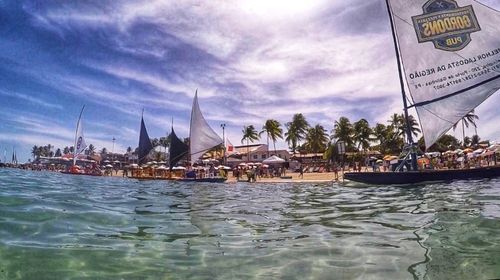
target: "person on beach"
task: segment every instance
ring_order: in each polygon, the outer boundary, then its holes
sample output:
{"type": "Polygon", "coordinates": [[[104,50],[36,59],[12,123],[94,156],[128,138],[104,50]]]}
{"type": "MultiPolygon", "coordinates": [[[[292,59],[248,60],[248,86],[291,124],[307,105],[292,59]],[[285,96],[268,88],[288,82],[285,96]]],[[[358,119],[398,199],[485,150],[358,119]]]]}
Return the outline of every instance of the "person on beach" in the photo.
{"type": "Polygon", "coordinates": [[[304,166],[300,165],[299,170],[299,178],[303,179],[304,171],[303,167],[304,166]]]}

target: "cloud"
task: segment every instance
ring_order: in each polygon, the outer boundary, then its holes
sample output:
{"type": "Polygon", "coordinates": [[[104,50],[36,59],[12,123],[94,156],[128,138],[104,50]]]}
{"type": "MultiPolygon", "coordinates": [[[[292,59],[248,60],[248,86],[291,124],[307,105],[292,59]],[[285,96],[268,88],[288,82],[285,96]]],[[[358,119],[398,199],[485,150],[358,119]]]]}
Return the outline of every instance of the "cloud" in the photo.
{"type": "MultiPolygon", "coordinates": [[[[303,113],[312,125],[320,123],[329,131],[340,116],[347,116],[354,121],[364,117],[372,124],[386,121],[393,112],[402,113],[402,106],[396,65],[385,4],[377,0],[332,1],[259,0],[224,1],[120,1],[46,1],[43,6],[33,2],[13,2],[0,9],[0,15],[6,22],[0,26],[0,74],[4,80],[0,95],[16,101],[13,111],[28,113],[28,118],[24,119],[1,115],[5,124],[0,124],[0,135],[38,135],[62,142],[71,142],[75,116],[80,106],[86,104],[86,132],[97,144],[111,146],[111,138],[116,136],[122,146],[136,146],[142,107],[151,137],[161,137],[169,131],[172,117],[177,134],[188,136],[191,102],[197,88],[202,110],[210,124],[217,129],[222,122],[227,123],[226,134],[238,138],[243,125],[254,124],[259,129],[267,118],[275,118],[283,124],[290,121],[294,113],[303,113]],[[36,109],[19,106],[24,103],[58,112],[52,115],[32,114],[36,109]],[[46,123],[53,123],[59,134],[43,129],[46,123]]],[[[490,100],[478,108],[485,137],[498,137],[491,121],[499,116],[490,100]]],[[[497,5],[495,1],[484,1],[485,4],[497,5]]]]}
{"type": "Polygon", "coordinates": [[[50,103],[38,98],[24,94],[15,92],[9,92],[2,90],[0,90],[0,95],[5,96],[3,97],[8,97],[21,100],[26,101],[33,104],[42,106],[43,107],[57,109],[63,109],[63,108],[60,104],[50,103]]]}

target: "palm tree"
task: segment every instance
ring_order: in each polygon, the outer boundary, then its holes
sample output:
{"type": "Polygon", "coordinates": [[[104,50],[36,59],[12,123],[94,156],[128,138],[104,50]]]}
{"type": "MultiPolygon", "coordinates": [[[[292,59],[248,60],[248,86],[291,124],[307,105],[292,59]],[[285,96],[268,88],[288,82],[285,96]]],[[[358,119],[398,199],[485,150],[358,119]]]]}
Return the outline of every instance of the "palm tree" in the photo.
{"type": "Polygon", "coordinates": [[[126,151],[128,151],[126,152],[130,154],[132,151],[132,147],[129,146],[126,151]]]}
{"type": "Polygon", "coordinates": [[[168,145],[169,145],[170,141],[170,137],[160,137],[159,141],[159,145],[165,148],[165,153],[166,153],[168,145]]]}
{"type": "Polygon", "coordinates": [[[106,148],[105,147],[101,149],[101,155],[107,154],[107,152],[108,152],[106,148]]]}
{"type": "Polygon", "coordinates": [[[287,131],[285,134],[285,139],[291,148],[294,154],[300,141],[304,139],[306,135],[309,125],[302,113],[298,113],[293,116],[292,122],[286,123],[287,131]]]}
{"type": "Polygon", "coordinates": [[[95,154],[95,146],[92,144],[91,143],[88,147],[88,151],[87,149],[88,154],[92,156],[93,155],[95,154]]]}
{"type": "Polygon", "coordinates": [[[151,143],[153,147],[156,147],[160,145],[160,142],[158,138],[153,138],[155,139],[151,139],[151,143]]]}
{"type": "Polygon", "coordinates": [[[244,126],[243,131],[242,129],[243,136],[241,140],[242,145],[246,139],[247,145],[247,162],[250,158],[249,145],[249,142],[253,142],[252,143],[257,140],[259,140],[259,135],[255,129],[256,128],[252,125],[248,125],[250,126],[244,126]]]}
{"type": "Polygon", "coordinates": [[[55,153],[55,157],[61,157],[62,155],[61,150],[62,149],[58,148],[55,153]]]}
{"type": "Polygon", "coordinates": [[[326,129],[322,126],[318,124],[316,126],[308,129],[307,134],[305,138],[306,141],[305,146],[307,149],[314,153],[324,152],[329,139],[326,129]]]}
{"type": "Polygon", "coordinates": [[[353,131],[353,127],[349,119],[345,117],[341,117],[338,121],[335,121],[334,128],[332,131],[332,134],[333,138],[337,139],[337,141],[343,141],[346,145],[347,149],[351,149],[353,146],[353,137],[352,139],[353,131]]]}
{"type": "Polygon", "coordinates": [[[360,120],[354,123],[353,126],[353,140],[358,144],[357,147],[358,149],[367,150],[370,146],[372,131],[367,120],[365,119],[360,119],[360,120]]]}
{"type": "Polygon", "coordinates": [[[379,144],[381,151],[383,146],[384,146],[387,139],[387,126],[386,126],[383,124],[377,123],[373,129],[372,127],[373,136],[376,137],[372,140],[376,140],[380,143],[379,144]]]}
{"type": "Polygon", "coordinates": [[[266,121],[264,127],[263,125],[262,130],[259,134],[259,138],[264,132],[267,134],[267,142],[268,148],[267,157],[269,157],[269,139],[273,140],[274,150],[275,154],[276,152],[276,148],[275,144],[278,138],[282,139],[283,130],[281,129],[281,125],[278,121],[273,119],[270,119],[266,121]]]}
{"type": "MultiPolygon", "coordinates": [[[[405,119],[404,114],[396,114],[396,113],[391,116],[391,119],[387,122],[389,122],[396,132],[396,136],[398,137],[402,137],[404,141],[407,137],[407,123],[405,119]]],[[[408,121],[410,128],[410,133],[416,138],[421,131],[419,127],[419,125],[416,119],[411,115],[408,116],[408,121]]]]}
{"type": "Polygon", "coordinates": [[[37,146],[35,146],[37,145],[33,146],[32,150],[31,154],[32,153],[34,160],[38,157],[39,157],[39,151],[37,146]]]}
{"type": "Polygon", "coordinates": [[[471,142],[471,138],[467,136],[466,135],[463,141],[463,146],[466,147],[470,146],[471,142]]]}
{"type": "Polygon", "coordinates": [[[474,146],[478,145],[480,141],[480,137],[476,134],[477,135],[473,135],[471,139],[471,145],[474,146]]]}
{"type": "Polygon", "coordinates": [[[68,148],[67,146],[63,149],[63,153],[65,154],[69,154],[70,152],[69,146],[68,148]]]}
{"type": "MultiPolygon", "coordinates": [[[[417,120],[411,115],[408,116],[408,121],[410,128],[410,133],[415,137],[417,137],[419,133],[421,133],[417,120]]],[[[407,126],[405,120],[404,122],[404,117],[402,114],[401,117],[403,121],[403,130],[406,136],[407,126]]]]}
{"type": "Polygon", "coordinates": [[[453,130],[455,130],[458,125],[458,124],[461,120],[462,124],[462,134],[463,143],[467,142],[466,141],[465,137],[465,127],[467,127],[468,128],[471,123],[474,126],[475,130],[475,135],[477,135],[477,129],[476,120],[478,120],[480,118],[475,114],[474,109],[473,109],[462,118],[456,123],[453,126],[453,130]]]}

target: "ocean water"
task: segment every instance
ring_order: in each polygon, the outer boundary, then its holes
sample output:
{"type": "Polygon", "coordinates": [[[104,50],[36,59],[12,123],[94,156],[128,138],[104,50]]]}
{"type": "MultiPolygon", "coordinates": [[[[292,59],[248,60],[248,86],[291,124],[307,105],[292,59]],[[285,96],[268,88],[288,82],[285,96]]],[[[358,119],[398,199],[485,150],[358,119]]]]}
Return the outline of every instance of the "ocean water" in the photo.
{"type": "Polygon", "coordinates": [[[500,278],[500,180],[470,181],[416,186],[410,188],[345,186],[332,183],[316,184],[191,184],[160,181],[140,181],[118,178],[99,178],[17,170],[0,169],[0,279],[491,279],[500,278]]]}

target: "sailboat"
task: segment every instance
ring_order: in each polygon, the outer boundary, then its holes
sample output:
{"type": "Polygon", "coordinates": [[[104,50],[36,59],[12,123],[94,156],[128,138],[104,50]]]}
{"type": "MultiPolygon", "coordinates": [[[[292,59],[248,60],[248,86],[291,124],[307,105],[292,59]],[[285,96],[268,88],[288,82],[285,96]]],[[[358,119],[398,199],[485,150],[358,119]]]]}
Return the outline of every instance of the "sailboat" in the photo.
{"type": "MultiPolygon", "coordinates": [[[[197,91],[196,92],[193,101],[190,124],[190,137],[189,154],[191,158],[191,163],[193,164],[200,160],[204,154],[213,148],[223,144],[223,140],[210,126],[205,119],[201,111],[198,100],[197,91]]],[[[218,176],[205,176],[201,178],[193,177],[184,179],[183,181],[208,182],[223,182],[227,180],[227,178],[218,176]]]]}
{"type": "Polygon", "coordinates": [[[169,168],[171,173],[173,169],[181,159],[187,155],[189,151],[189,146],[184,143],[183,141],[178,138],[174,130],[173,125],[172,127],[170,136],[169,157],[169,168]]]}
{"type": "MultiPolygon", "coordinates": [[[[148,161],[148,157],[149,153],[154,149],[147,131],[144,120],[144,109],[142,112],[139,139],[139,145],[137,150],[138,156],[138,163],[137,167],[144,164],[148,161]]],[[[155,180],[159,178],[157,178],[151,174],[145,175],[140,173],[136,174],[132,170],[132,174],[127,177],[132,178],[143,180],[155,180]]]]}
{"type": "MultiPolygon", "coordinates": [[[[402,95],[405,120],[409,128],[408,108],[415,108],[419,117],[426,147],[430,147],[457,122],[500,89],[500,12],[473,0],[420,0],[416,1],[398,0],[386,0],[394,43],[402,95]],[[409,92],[409,97],[405,91],[405,81],[409,92]]],[[[416,146],[412,138],[411,131],[407,129],[407,137],[406,155],[397,170],[403,172],[349,172],[344,174],[344,179],[371,184],[412,184],[431,181],[448,181],[452,180],[492,178],[500,176],[500,166],[485,167],[472,169],[452,170],[419,170],[417,164],[416,146]]]]}
{"type": "Polygon", "coordinates": [[[84,152],[87,147],[84,136],[83,131],[82,117],[84,112],[85,106],[83,106],[80,113],[76,126],[73,154],[73,162],[71,168],[67,171],[62,171],[62,173],[68,174],[79,175],[102,176],[101,172],[97,169],[93,169],[93,172],[87,173],[79,168],[78,164],[76,166],[77,157],[84,152]]]}
{"type": "Polygon", "coordinates": [[[153,146],[150,139],[144,122],[144,118],[143,116],[144,110],[143,110],[141,118],[141,125],[139,138],[138,157],[138,163],[139,165],[143,164],[147,162],[147,157],[152,149],[153,149],[153,146]]]}

